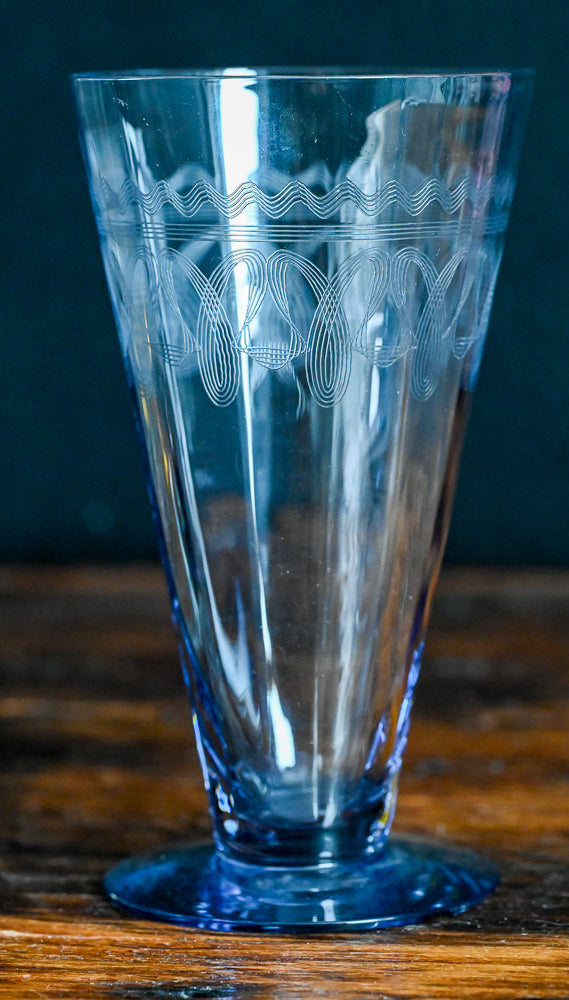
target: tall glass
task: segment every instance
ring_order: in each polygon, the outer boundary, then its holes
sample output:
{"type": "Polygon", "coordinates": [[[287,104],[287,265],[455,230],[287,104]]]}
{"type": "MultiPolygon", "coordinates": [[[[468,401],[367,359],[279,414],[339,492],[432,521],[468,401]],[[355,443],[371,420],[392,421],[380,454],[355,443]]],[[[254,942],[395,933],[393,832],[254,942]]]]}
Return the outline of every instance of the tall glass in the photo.
{"type": "Polygon", "coordinates": [[[105,266],[148,469],[148,477],[213,823],[215,847],[172,849],[124,862],[106,877],[111,898],[137,912],[203,927],[311,930],[374,927],[417,920],[434,910],[460,910],[482,898],[496,883],[496,874],[476,859],[388,838],[430,604],[446,535],[463,432],[479,364],[503,245],[531,83],[528,72],[387,76],[350,72],[222,70],[76,76],[74,86],[84,151],[105,266]]]}

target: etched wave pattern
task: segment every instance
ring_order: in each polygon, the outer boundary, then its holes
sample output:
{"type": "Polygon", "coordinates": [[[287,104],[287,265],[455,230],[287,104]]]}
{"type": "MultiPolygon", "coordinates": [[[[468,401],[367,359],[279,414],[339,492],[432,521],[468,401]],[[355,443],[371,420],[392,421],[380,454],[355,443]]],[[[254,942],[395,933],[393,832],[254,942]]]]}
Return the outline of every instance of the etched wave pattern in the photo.
{"type": "Polygon", "coordinates": [[[296,206],[301,205],[317,219],[324,220],[336,216],[342,208],[351,205],[365,217],[376,217],[389,208],[397,207],[413,218],[420,216],[429,206],[436,204],[450,215],[454,214],[468,201],[476,211],[487,207],[493,198],[498,209],[508,202],[510,186],[507,182],[499,185],[493,177],[480,185],[473,174],[464,174],[451,188],[441,179],[429,178],[412,192],[395,179],[384,182],[377,191],[366,195],[351,179],[345,179],[323,195],[316,194],[301,180],[292,180],[275,194],[268,194],[254,182],[249,180],[242,183],[229,195],[221,194],[210,180],[200,179],[183,195],[169,181],[161,180],[146,194],[130,180],[125,180],[118,193],[107,183],[102,181],[108,209],[125,214],[132,205],[137,206],[147,215],[154,216],[166,206],[172,206],[185,220],[194,217],[206,206],[212,206],[223,218],[236,219],[251,205],[256,205],[268,219],[274,220],[283,218],[296,206]]]}
{"type": "Polygon", "coordinates": [[[147,285],[141,297],[161,315],[160,331],[149,344],[170,367],[198,368],[205,391],[214,405],[227,406],[238,396],[241,373],[240,355],[246,354],[262,368],[295,377],[295,365],[304,367],[309,392],[321,407],[335,406],[345,393],[352,368],[354,351],[379,368],[390,366],[411,351],[411,392],[418,400],[430,397],[451,354],[460,359],[485,332],[498,266],[498,255],[486,244],[474,250],[467,242],[450,254],[438,270],[430,255],[414,247],[365,249],[344,257],[330,278],[308,258],[288,250],[277,250],[265,257],[256,247],[228,252],[208,277],[189,255],[167,247],[155,253],[139,246],[125,275],[126,312],[131,315],[135,296],[141,296],[140,277],[147,285]],[[236,285],[240,290],[240,322],[230,300],[236,285]]]}

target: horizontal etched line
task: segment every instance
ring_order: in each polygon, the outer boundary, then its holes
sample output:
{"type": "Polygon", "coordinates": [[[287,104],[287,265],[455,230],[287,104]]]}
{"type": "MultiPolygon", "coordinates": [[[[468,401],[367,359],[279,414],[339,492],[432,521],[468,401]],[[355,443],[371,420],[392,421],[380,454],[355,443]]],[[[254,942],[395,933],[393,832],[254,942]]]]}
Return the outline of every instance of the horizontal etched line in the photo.
{"type": "Polygon", "coordinates": [[[316,242],[320,243],[342,241],[396,241],[406,239],[434,239],[447,237],[477,235],[483,236],[494,235],[505,232],[508,223],[504,212],[487,219],[481,220],[451,220],[447,221],[394,223],[387,224],[314,226],[300,225],[270,225],[260,226],[231,224],[210,226],[198,223],[143,221],[138,222],[114,221],[108,220],[104,233],[113,232],[119,238],[121,234],[161,240],[218,242],[222,241],[241,242],[316,242]]]}

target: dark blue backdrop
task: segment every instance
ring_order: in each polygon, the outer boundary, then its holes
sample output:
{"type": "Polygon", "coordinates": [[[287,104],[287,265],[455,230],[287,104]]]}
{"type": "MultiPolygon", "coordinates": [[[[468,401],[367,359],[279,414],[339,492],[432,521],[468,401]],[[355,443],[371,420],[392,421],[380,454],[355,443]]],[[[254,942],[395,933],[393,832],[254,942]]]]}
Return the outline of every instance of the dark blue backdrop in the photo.
{"type": "Polygon", "coordinates": [[[1,41],[3,66],[1,214],[3,359],[0,404],[2,487],[0,494],[0,560],[134,559],[155,555],[149,510],[76,135],[67,76],[73,71],[151,67],[269,64],[357,64],[389,68],[536,67],[536,88],[509,235],[466,449],[447,558],[453,562],[569,564],[569,434],[566,393],[569,372],[567,271],[568,267],[569,65],[569,8],[555,0],[504,0],[458,3],[447,0],[350,0],[206,2],[129,0],[67,1],[3,0],[1,41]]]}

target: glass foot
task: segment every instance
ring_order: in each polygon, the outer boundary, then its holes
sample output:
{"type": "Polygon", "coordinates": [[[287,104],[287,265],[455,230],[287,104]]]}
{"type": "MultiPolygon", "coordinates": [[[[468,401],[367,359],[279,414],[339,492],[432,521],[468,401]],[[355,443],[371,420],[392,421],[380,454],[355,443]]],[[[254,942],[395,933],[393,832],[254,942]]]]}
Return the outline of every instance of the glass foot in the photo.
{"type": "Polygon", "coordinates": [[[463,911],[479,902],[498,885],[499,875],[489,863],[467,852],[393,838],[379,855],[347,864],[337,863],[326,868],[265,867],[234,861],[218,854],[214,847],[174,847],[121,862],[104,879],[105,890],[113,902],[142,916],[215,931],[329,932],[366,930],[418,922],[433,914],[463,911]]]}

